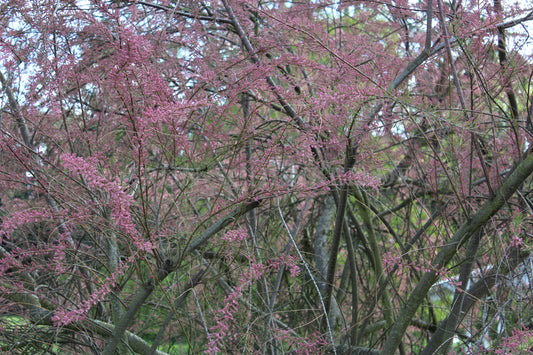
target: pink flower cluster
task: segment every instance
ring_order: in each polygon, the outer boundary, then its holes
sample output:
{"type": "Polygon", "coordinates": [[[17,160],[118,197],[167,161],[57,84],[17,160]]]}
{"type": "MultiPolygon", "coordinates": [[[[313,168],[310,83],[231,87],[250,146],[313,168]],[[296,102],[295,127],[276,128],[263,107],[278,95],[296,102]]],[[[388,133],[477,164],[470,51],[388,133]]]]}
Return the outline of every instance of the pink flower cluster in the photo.
{"type": "Polygon", "coordinates": [[[522,329],[513,329],[511,336],[503,338],[499,348],[492,351],[495,354],[503,355],[512,354],[522,354],[531,353],[531,341],[533,337],[533,332],[527,328],[522,324],[522,329]]]}
{"type": "Polygon", "coordinates": [[[123,265],[114,270],[116,271],[104,280],[95,292],[91,294],[89,299],[82,301],[75,310],[61,309],[62,308],[56,310],[52,320],[56,326],[67,325],[73,322],[80,321],[86,318],[87,314],[92,307],[103,300],[109,294],[116,283],[117,276],[123,275],[126,269],[125,265],[123,265]]]}

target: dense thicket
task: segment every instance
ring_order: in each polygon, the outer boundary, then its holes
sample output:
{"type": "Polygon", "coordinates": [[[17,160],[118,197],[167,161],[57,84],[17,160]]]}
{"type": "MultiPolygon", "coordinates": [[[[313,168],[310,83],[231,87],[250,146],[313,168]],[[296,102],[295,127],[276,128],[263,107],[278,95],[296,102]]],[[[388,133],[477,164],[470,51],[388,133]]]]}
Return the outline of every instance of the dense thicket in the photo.
{"type": "Polygon", "coordinates": [[[287,1],[236,0],[198,1],[11,0],[0,3],[0,348],[6,353],[176,354],[181,353],[318,353],[425,354],[463,352],[519,353],[532,347],[531,240],[533,236],[532,53],[526,25],[533,19],[532,5],[453,0],[287,1]]]}

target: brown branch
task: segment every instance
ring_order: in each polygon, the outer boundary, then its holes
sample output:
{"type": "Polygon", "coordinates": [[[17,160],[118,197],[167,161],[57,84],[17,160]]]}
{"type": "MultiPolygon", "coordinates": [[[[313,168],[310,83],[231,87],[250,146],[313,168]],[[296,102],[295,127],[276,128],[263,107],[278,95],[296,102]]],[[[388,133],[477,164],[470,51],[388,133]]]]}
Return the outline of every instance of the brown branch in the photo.
{"type": "Polygon", "coordinates": [[[223,18],[219,18],[215,16],[211,16],[197,15],[187,12],[181,11],[171,7],[151,3],[144,1],[136,1],[136,3],[142,5],[160,10],[167,12],[171,12],[172,14],[194,19],[213,22],[227,24],[233,24],[231,20],[223,18]]]}

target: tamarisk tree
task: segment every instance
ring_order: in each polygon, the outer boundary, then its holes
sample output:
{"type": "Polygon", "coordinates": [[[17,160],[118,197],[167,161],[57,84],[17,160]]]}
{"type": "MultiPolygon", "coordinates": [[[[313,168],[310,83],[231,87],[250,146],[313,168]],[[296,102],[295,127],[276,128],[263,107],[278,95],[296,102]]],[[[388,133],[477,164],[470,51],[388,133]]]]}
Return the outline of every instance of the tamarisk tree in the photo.
{"type": "Polygon", "coordinates": [[[533,235],[533,152],[533,60],[527,26],[533,18],[532,6],[500,1],[387,0],[379,1],[267,1],[237,0],[203,1],[9,0],[0,3],[0,349],[11,354],[59,353],[138,354],[197,353],[396,354],[467,352],[517,353],[532,348],[531,239],[533,235]]]}

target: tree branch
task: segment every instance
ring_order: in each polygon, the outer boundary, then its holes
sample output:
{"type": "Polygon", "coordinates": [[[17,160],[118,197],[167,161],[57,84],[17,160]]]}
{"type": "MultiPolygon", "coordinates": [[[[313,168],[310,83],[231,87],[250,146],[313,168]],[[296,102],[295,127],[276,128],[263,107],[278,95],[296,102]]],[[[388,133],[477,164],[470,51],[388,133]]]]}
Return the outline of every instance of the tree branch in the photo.
{"type": "Polygon", "coordinates": [[[459,228],[449,242],[444,245],[431,264],[431,270],[425,273],[411,294],[405,305],[397,316],[396,321],[391,329],[382,349],[382,354],[393,354],[398,347],[406,330],[418,308],[425,298],[430,288],[438,280],[438,275],[437,271],[445,267],[461,246],[465,243],[493,216],[498,212],[519,187],[533,172],[533,154],[528,154],[516,167],[511,174],[498,189],[492,199],[486,202],[476,214],[459,228]]]}
{"type": "MultiPolygon", "coordinates": [[[[169,266],[160,269],[154,279],[144,284],[128,307],[116,326],[112,337],[104,349],[101,355],[113,355],[126,329],[132,322],[135,316],[140,308],[155,289],[156,284],[164,280],[170,273],[174,271],[173,267],[177,264],[178,259],[164,266],[169,266]]],[[[230,213],[207,229],[201,236],[190,242],[184,254],[188,254],[197,249],[211,237],[242,215],[255,208],[260,205],[260,201],[255,201],[241,205],[230,213]]],[[[181,257],[183,255],[178,255],[177,258],[181,257]]]]}
{"type": "Polygon", "coordinates": [[[239,206],[230,213],[217,222],[207,229],[198,237],[190,242],[184,254],[188,254],[195,250],[205,243],[210,238],[228,225],[233,222],[241,216],[254,209],[258,207],[262,203],[258,200],[247,203],[245,203],[239,206]]]}

